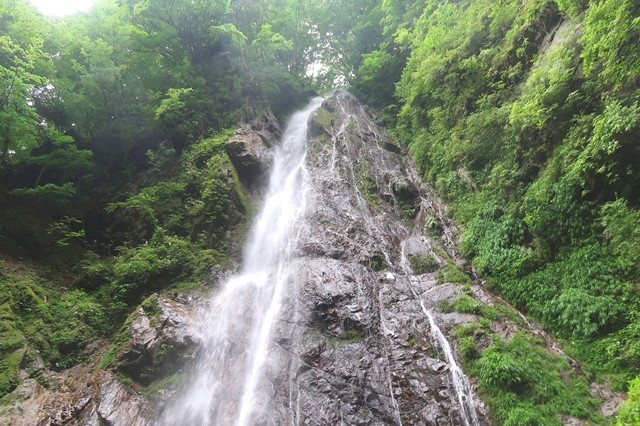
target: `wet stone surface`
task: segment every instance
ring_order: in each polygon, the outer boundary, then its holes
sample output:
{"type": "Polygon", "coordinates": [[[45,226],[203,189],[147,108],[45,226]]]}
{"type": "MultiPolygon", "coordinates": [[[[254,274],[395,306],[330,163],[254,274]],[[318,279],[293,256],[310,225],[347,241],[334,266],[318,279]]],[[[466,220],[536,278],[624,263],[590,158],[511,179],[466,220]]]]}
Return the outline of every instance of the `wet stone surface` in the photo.
{"type": "MultiPolygon", "coordinates": [[[[423,198],[428,196],[416,179],[417,173],[403,159],[400,150],[374,122],[364,108],[346,94],[325,101],[310,122],[311,137],[308,160],[313,186],[304,227],[299,239],[291,288],[283,301],[279,321],[273,331],[277,363],[266,376],[274,388],[272,396],[283,416],[276,424],[316,424],[383,425],[393,424],[464,425],[455,393],[451,386],[449,366],[431,335],[429,322],[420,304],[422,298],[426,308],[435,308],[439,300],[449,300],[461,294],[457,286],[437,282],[436,273],[412,275],[408,257],[412,255],[437,257],[438,241],[419,232],[423,227],[421,210],[430,208],[423,198]],[[406,215],[407,204],[418,208],[406,215]]],[[[447,324],[447,328],[476,319],[469,315],[438,315],[437,320],[447,324]]],[[[489,424],[480,400],[475,402],[481,424],[489,424]]]]}
{"type": "MultiPolygon", "coordinates": [[[[458,286],[440,282],[437,271],[413,274],[410,259],[413,255],[440,268],[445,262],[445,251],[455,246],[449,228],[438,222],[441,235],[423,235],[426,218],[445,219],[439,207],[411,164],[406,162],[407,155],[374,122],[367,110],[347,94],[327,99],[310,121],[310,136],[307,162],[313,183],[291,270],[290,285],[283,297],[278,318],[271,331],[271,343],[251,415],[251,424],[262,425],[464,425],[456,393],[451,384],[451,367],[433,336],[426,310],[433,309],[435,321],[447,335],[456,325],[475,320],[475,316],[437,313],[438,301],[453,299],[462,293],[458,286]]],[[[0,408],[0,424],[84,425],[157,425],[158,415],[173,397],[174,386],[157,393],[154,409],[135,389],[166,377],[184,368],[197,352],[200,338],[193,324],[196,305],[177,297],[160,296],[152,311],[137,310],[128,324],[130,337],[116,349],[118,371],[136,380],[134,387],[123,384],[112,371],[96,369],[100,353],[89,363],[55,375],[50,381],[58,384],[47,388],[29,378],[15,392],[15,404],[0,408]]],[[[267,149],[280,129],[268,118],[239,130],[227,148],[248,185],[263,176],[271,157],[267,149]]],[[[473,395],[480,425],[489,424],[484,404],[473,395]]],[[[216,282],[224,274],[215,272],[216,282]]]]}

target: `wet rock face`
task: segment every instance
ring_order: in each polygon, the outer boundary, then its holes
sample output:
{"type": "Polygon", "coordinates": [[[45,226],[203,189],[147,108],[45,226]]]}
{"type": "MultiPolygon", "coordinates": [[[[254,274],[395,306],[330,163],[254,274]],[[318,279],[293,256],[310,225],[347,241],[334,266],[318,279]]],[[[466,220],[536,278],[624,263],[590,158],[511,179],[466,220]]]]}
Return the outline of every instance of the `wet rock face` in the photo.
{"type": "Polygon", "coordinates": [[[198,338],[195,334],[194,314],[189,305],[163,296],[153,295],[130,316],[127,327],[124,333],[129,337],[116,350],[118,370],[145,386],[160,378],[173,373],[193,358],[197,349],[198,338]]]}
{"type": "MultiPolygon", "coordinates": [[[[157,424],[155,412],[146,400],[129,385],[122,383],[115,371],[107,371],[97,367],[107,348],[103,342],[97,342],[87,349],[88,362],[60,372],[43,371],[34,378],[26,378],[21,385],[3,399],[0,409],[0,424],[20,426],[88,425],[103,426],[149,426],[157,424]]],[[[126,338],[114,349],[116,358],[110,367],[134,380],[137,388],[174,373],[192,358],[197,346],[198,339],[193,322],[195,301],[183,296],[171,297],[154,295],[149,298],[129,317],[126,327],[120,334],[126,338]]]]}
{"type": "MultiPolygon", "coordinates": [[[[409,257],[427,258],[436,268],[445,262],[440,239],[422,235],[425,217],[432,215],[431,205],[414,169],[400,155],[401,151],[374,121],[364,108],[348,95],[339,95],[325,101],[309,122],[311,137],[308,160],[314,185],[303,231],[300,237],[292,289],[283,302],[280,319],[275,328],[272,360],[266,375],[273,385],[273,400],[282,405],[279,410],[282,424],[379,424],[464,425],[451,381],[450,368],[432,337],[429,322],[420,303],[422,299],[426,309],[436,308],[438,301],[456,298],[461,292],[456,286],[438,281],[436,272],[412,273],[409,257]]],[[[468,315],[436,315],[436,320],[445,330],[476,319],[468,315]]],[[[481,425],[488,423],[481,401],[475,401],[481,425]]]]}
{"type": "Polygon", "coordinates": [[[130,388],[121,383],[113,373],[94,369],[92,365],[83,365],[58,373],[49,372],[38,378],[27,378],[10,394],[3,399],[3,405],[0,409],[0,424],[16,426],[58,426],[62,425],[77,426],[153,426],[154,414],[144,399],[130,388]]]}
{"type": "Polygon", "coordinates": [[[266,175],[273,160],[273,155],[270,148],[277,142],[280,136],[280,128],[276,119],[270,111],[266,111],[251,120],[236,131],[235,135],[226,143],[225,149],[244,184],[251,189],[258,187],[266,175]]]}

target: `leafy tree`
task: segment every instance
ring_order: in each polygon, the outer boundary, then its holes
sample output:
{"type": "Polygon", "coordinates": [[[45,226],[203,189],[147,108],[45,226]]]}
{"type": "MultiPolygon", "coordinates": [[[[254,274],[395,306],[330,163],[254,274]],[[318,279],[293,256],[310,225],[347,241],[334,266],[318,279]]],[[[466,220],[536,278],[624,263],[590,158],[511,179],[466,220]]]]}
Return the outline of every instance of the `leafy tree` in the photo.
{"type": "Polygon", "coordinates": [[[184,147],[186,142],[195,140],[204,132],[203,128],[203,111],[199,110],[198,105],[198,99],[194,94],[193,88],[170,88],[167,92],[166,97],[161,101],[160,105],[155,112],[155,117],[169,133],[171,135],[174,147],[179,151],[184,147]]]}
{"type": "Polygon", "coordinates": [[[210,35],[210,27],[223,24],[223,18],[229,7],[229,0],[196,0],[192,1],[176,0],[128,0],[127,4],[131,10],[134,24],[138,28],[140,37],[139,42],[144,46],[176,65],[180,64],[186,56],[195,67],[206,66],[219,49],[210,35]]]}
{"type": "Polygon", "coordinates": [[[18,162],[28,156],[30,149],[37,146],[39,122],[39,118],[30,100],[37,91],[47,85],[48,81],[46,75],[51,69],[47,55],[43,49],[44,41],[42,29],[47,27],[26,2],[3,0],[0,4],[0,62],[0,175],[7,172],[12,163],[18,162]]]}
{"type": "Polygon", "coordinates": [[[256,37],[252,42],[252,47],[254,47],[257,55],[262,63],[267,63],[266,58],[272,61],[273,56],[277,57],[279,53],[292,50],[293,46],[293,42],[284,38],[281,34],[273,31],[271,24],[263,24],[259,32],[256,37]]]}

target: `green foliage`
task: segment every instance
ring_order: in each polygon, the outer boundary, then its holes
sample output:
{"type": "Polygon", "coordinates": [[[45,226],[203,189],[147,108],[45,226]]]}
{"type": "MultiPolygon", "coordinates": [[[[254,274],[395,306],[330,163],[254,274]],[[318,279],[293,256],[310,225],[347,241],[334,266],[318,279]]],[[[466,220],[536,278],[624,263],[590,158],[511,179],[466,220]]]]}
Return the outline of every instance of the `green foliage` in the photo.
{"type": "Polygon", "coordinates": [[[173,124],[173,122],[194,112],[192,110],[187,108],[186,98],[192,95],[194,91],[192,88],[170,88],[167,92],[165,97],[155,111],[155,119],[165,121],[169,124],[173,124]]]}
{"type": "Polygon", "coordinates": [[[589,194],[597,200],[604,198],[611,198],[615,194],[635,201],[638,193],[638,159],[640,159],[640,151],[637,147],[635,136],[640,129],[640,104],[623,102],[618,100],[606,102],[604,111],[593,120],[593,128],[591,136],[582,148],[570,170],[569,175],[578,178],[583,184],[585,194],[589,194]]]}
{"type": "Polygon", "coordinates": [[[520,279],[508,281],[499,288],[520,307],[542,320],[545,326],[566,337],[590,337],[619,326],[625,322],[623,302],[632,297],[633,288],[620,279],[626,269],[625,264],[611,252],[609,248],[598,243],[593,243],[564,254],[558,261],[549,263],[542,268],[520,279]]]}
{"type": "Polygon", "coordinates": [[[601,222],[605,230],[604,232],[610,243],[621,257],[631,263],[636,269],[640,264],[640,211],[629,208],[628,204],[625,200],[619,199],[601,206],[601,222]]]}
{"type": "Polygon", "coordinates": [[[479,302],[473,298],[463,294],[452,301],[441,301],[438,306],[441,311],[446,312],[458,312],[478,315],[489,320],[496,320],[503,316],[502,311],[498,308],[485,305],[479,302]]]}
{"type": "MultiPolygon", "coordinates": [[[[151,293],[185,281],[199,281],[210,265],[227,263],[228,233],[232,227],[241,223],[249,203],[247,196],[224,150],[224,144],[232,132],[226,131],[214,137],[202,139],[190,146],[173,160],[160,159],[152,173],[162,173],[165,167],[179,164],[179,170],[172,177],[143,188],[122,201],[110,203],[105,210],[114,222],[110,232],[118,252],[113,258],[101,258],[91,254],[77,266],[78,274],[74,285],[90,293],[110,317],[122,317],[151,293]]],[[[120,326],[119,321],[111,321],[100,330],[111,333],[120,326]]],[[[104,365],[110,364],[114,355],[108,353],[103,361],[104,365]]],[[[174,150],[167,154],[161,153],[156,155],[176,155],[174,150]]]]}
{"type": "Polygon", "coordinates": [[[179,159],[180,171],[172,178],[142,189],[136,194],[123,201],[110,203],[106,210],[115,220],[113,233],[124,240],[138,244],[148,241],[159,227],[207,247],[222,251],[226,247],[220,244],[227,230],[241,221],[249,206],[247,196],[224,149],[224,144],[232,132],[226,131],[213,137],[201,139],[187,149],[179,159]]]}
{"type": "Polygon", "coordinates": [[[0,264],[0,330],[2,336],[0,348],[0,396],[10,391],[18,384],[18,369],[27,367],[29,362],[28,357],[35,355],[41,357],[47,367],[55,369],[67,368],[77,363],[82,357],[82,351],[88,342],[98,334],[104,334],[111,328],[112,320],[107,317],[102,304],[81,289],[68,291],[43,278],[33,269],[24,267],[20,269],[3,261],[0,264]]]}
{"type": "Polygon", "coordinates": [[[85,233],[81,226],[81,222],[76,218],[67,216],[62,219],[54,223],[48,228],[47,232],[55,238],[57,247],[64,247],[69,245],[71,240],[76,239],[82,239],[85,237],[85,233]]]}
{"type": "MultiPolygon", "coordinates": [[[[132,248],[121,247],[119,254],[111,265],[99,264],[91,262],[84,266],[79,279],[79,284],[89,287],[98,285],[94,295],[103,305],[107,311],[113,314],[121,315],[141,301],[144,296],[187,278],[201,276],[207,266],[213,265],[215,252],[198,247],[186,240],[169,234],[161,228],[158,228],[148,243],[132,248]]],[[[111,329],[119,324],[111,324],[111,329]]]]}
{"type": "Polygon", "coordinates": [[[383,253],[381,252],[376,252],[372,254],[374,255],[369,259],[369,267],[376,271],[381,271],[385,270],[388,266],[386,259],[383,253]]]}
{"type": "Polygon", "coordinates": [[[475,217],[470,221],[468,230],[464,235],[462,241],[463,253],[467,256],[474,257],[474,264],[482,274],[503,274],[507,276],[519,274],[521,269],[526,266],[530,256],[529,250],[522,246],[525,238],[526,228],[522,220],[514,212],[504,211],[503,207],[498,204],[497,200],[481,207],[475,217]]]}
{"type": "Polygon", "coordinates": [[[637,78],[640,73],[640,59],[637,54],[637,46],[640,42],[640,6],[635,0],[604,0],[590,5],[586,14],[584,35],[581,41],[584,47],[582,55],[584,61],[585,73],[590,74],[597,74],[603,84],[618,87],[623,87],[627,85],[637,85],[637,78]],[[615,21],[616,30],[612,32],[612,25],[615,21]]]}
{"type": "Polygon", "coordinates": [[[486,394],[489,403],[492,407],[492,418],[499,424],[521,425],[561,425],[559,413],[600,423],[601,419],[599,415],[597,402],[590,397],[588,384],[583,379],[577,377],[572,373],[567,373],[568,367],[564,359],[548,354],[540,341],[519,332],[506,342],[498,342],[481,352],[480,356],[466,362],[472,374],[477,374],[480,380],[481,392],[486,394]]]}
{"type": "Polygon", "coordinates": [[[618,413],[616,420],[616,426],[632,426],[640,423],[640,376],[630,382],[628,393],[629,399],[623,404],[618,413]]]}
{"type": "Polygon", "coordinates": [[[556,0],[559,9],[564,12],[571,16],[576,15],[587,7],[588,1],[584,0],[556,0]]]}
{"type": "Polygon", "coordinates": [[[434,272],[438,270],[440,266],[439,263],[433,255],[426,253],[428,254],[420,254],[410,255],[408,258],[412,270],[414,274],[422,274],[434,272]]]}
{"type": "Polygon", "coordinates": [[[448,263],[442,268],[438,270],[438,281],[442,283],[471,284],[471,278],[461,269],[452,263],[448,263]]]}
{"type": "Polygon", "coordinates": [[[227,43],[233,48],[239,51],[245,46],[247,41],[247,37],[233,24],[229,23],[225,23],[225,24],[213,26],[209,28],[211,35],[214,39],[215,42],[220,42],[227,43]]]}
{"type": "Polygon", "coordinates": [[[109,347],[100,360],[98,364],[99,368],[103,369],[107,369],[115,365],[117,360],[116,349],[113,345],[109,347]]]}
{"type": "Polygon", "coordinates": [[[629,315],[629,325],[604,337],[597,339],[575,341],[565,347],[570,356],[581,359],[583,368],[593,377],[598,380],[609,380],[615,389],[623,390],[631,379],[637,376],[640,371],[640,322],[635,308],[629,315]]]}
{"type": "Polygon", "coordinates": [[[61,208],[62,208],[68,205],[76,193],[75,189],[71,183],[67,183],[60,185],[48,183],[43,185],[32,188],[17,188],[12,191],[11,194],[20,198],[26,198],[30,200],[34,203],[61,208]]]}
{"type": "MultiPolygon", "coordinates": [[[[382,12],[379,1],[367,2],[345,2],[338,0],[307,1],[306,3],[311,3],[314,10],[311,15],[312,33],[317,35],[315,41],[317,45],[324,47],[315,50],[308,63],[313,65],[317,58],[322,62],[322,66],[316,69],[316,81],[324,91],[332,90],[337,84],[342,84],[351,79],[352,74],[362,63],[363,55],[376,50],[382,41],[382,28],[381,24],[382,12]]],[[[298,0],[299,4],[306,2],[298,0]]]]}
{"type": "Polygon", "coordinates": [[[293,49],[293,43],[291,40],[287,40],[282,34],[273,31],[271,24],[266,23],[262,25],[255,39],[253,40],[252,45],[256,50],[259,57],[262,62],[265,62],[265,57],[270,59],[281,52],[286,52],[293,49]]]}
{"type": "Polygon", "coordinates": [[[495,346],[483,351],[481,358],[477,361],[476,366],[478,370],[480,379],[489,386],[509,388],[517,386],[532,380],[530,366],[526,364],[526,360],[519,357],[520,353],[513,353],[504,349],[502,346],[495,346]]]}
{"type": "Polygon", "coordinates": [[[378,210],[380,206],[379,189],[374,176],[368,165],[361,162],[357,173],[358,173],[356,185],[361,194],[373,210],[378,210]]]}
{"type": "Polygon", "coordinates": [[[18,384],[18,371],[24,354],[26,349],[26,342],[22,334],[18,329],[15,320],[16,319],[12,309],[12,302],[10,294],[5,292],[6,277],[0,275],[0,282],[3,286],[3,291],[0,296],[0,397],[9,392],[18,384]]]}
{"type": "Polygon", "coordinates": [[[362,63],[356,71],[356,77],[351,83],[353,92],[364,102],[380,111],[382,115],[381,120],[384,124],[394,123],[398,107],[395,95],[395,84],[399,79],[406,62],[408,54],[407,50],[400,51],[399,47],[393,42],[386,42],[376,50],[362,55],[362,63]]]}
{"type": "Polygon", "coordinates": [[[143,309],[146,315],[151,318],[154,319],[162,313],[162,311],[159,305],[158,295],[155,293],[145,299],[140,305],[143,309]]]}
{"type": "Polygon", "coordinates": [[[462,358],[466,363],[478,357],[479,353],[475,340],[472,336],[465,336],[460,339],[458,343],[458,350],[462,358]]]}
{"type": "Polygon", "coordinates": [[[5,1],[0,4],[0,10],[2,34],[0,38],[0,176],[7,172],[14,164],[24,160],[24,154],[38,145],[39,118],[35,109],[26,101],[33,98],[34,88],[43,88],[47,83],[47,74],[51,72],[50,60],[44,49],[44,38],[49,27],[26,2],[10,2],[5,1]]]}
{"type": "Polygon", "coordinates": [[[37,151],[45,151],[41,153],[32,152],[32,156],[27,161],[29,164],[39,166],[41,170],[35,183],[36,186],[43,177],[62,182],[73,181],[91,172],[94,166],[92,151],[85,149],[79,149],[72,137],[60,133],[56,130],[51,128],[45,128],[42,132],[43,142],[37,151]],[[45,172],[49,175],[53,176],[46,176],[45,172]]]}

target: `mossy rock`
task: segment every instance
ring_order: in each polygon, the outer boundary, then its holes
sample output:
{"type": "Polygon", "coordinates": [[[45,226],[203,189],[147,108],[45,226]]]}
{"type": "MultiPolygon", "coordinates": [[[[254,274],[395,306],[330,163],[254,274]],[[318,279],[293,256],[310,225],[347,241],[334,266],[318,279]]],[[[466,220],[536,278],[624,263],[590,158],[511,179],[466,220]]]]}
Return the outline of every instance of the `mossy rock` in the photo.
{"type": "Polygon", "coordinates": [[[328,111],[324,106],[317,109],[311,116],[309,120],[309,126],[312,134],[317,135],[325,134],[331,136],[333,127],[338,119],[337,115],[328,111]]]}
{"type": "Polygon", "coordinates": [[[402,178],[395,181],[392,185],[392,189],[396,197],[399,201],[408,202],[414,202],[420,195],[418,190],[415,185],[406,179],[402,178]]]}
{"type": "Polygon", "coordinates": [[[23,341],[23,346],[10,352],[6,352],[4,351],[0,352],[0,397],[1,397],[13,391],[20,382],[19,374],[20,368],[26,349],[23,341]]]}
{"type": "Polygon", "coordinates": [[[144,300],[136,310],[130,314],[125,323],[114,338],[112,344],[102,358],[100,362],[100,367],[116,371],[143,386],[148,386],[155,381],[174,373],[183,366],[186,361],[191,358],[195,349],[195,340],[190,333],[191,327],[184,328],[176,324],[185,324],[184,318],[180,317],[180,309],[173,310],[167,306],[177,302],[157,294],[153,294],[144,300]]]}
{"type": "Polygon", "coordinates": [[[420,275],[422,274],[435,272],[439,268],[439,264],[437,260],[430,254],[418,254],[414,255],[410,255],[408,258],[409,261],[414,274],[420,275]]]}
{"type": "Polygon", "coordinates": [[[388,267],[388,264],[384,255],[382,252],[377,251],[371,256],[368,263],[369,263],[369,267],[378,272],[384,270],[388,267]]]}
{"type": "Polygon", "coordinates": [[[16,318],[11,308],[11,295],[3,291],[0,295],[0,397],[5,395],[13,390],[19,384],[19,371],[21,363],[26,352],[26,342],[23,335],[16,326],[15,320],[16,318]]]}

